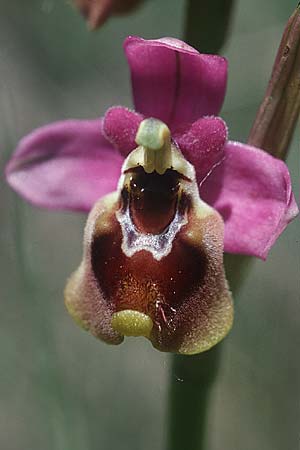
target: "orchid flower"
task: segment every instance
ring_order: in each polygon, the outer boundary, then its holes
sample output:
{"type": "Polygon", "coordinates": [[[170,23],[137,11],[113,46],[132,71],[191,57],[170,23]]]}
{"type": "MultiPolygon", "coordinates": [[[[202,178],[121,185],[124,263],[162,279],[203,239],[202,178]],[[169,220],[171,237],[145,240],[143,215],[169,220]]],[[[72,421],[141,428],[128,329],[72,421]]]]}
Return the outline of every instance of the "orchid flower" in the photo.
{"type": "Polygon", "coordinates": [[[110,108],[103,118],[91,120],[69,120],[44,126],[23,138],[7,167],[7,180],[16,191],[33,204],[48,208],[90,212],[85,229],[83,259],[79,267],[69,279],[65,292],[66,305],[73,318],[97,337],[109,343],[118,344],[127,336],[146,336],[158,350],[190,354],[207,350],[221,340],[229,331],[233,317],[233,306],[223,267],[223,251],[265,258],[279,235],[298,212],[292,191],[289,173],[285,164],[258,148],[229,140],[227,126],[218,116],[224,99],[227,77],[227,61],[219,56],[201,54],[183,42],[169,37],[152,41],[130,36],[125,42],[125,51],[131,72],[135,112],[120,106],[110,108]]]}

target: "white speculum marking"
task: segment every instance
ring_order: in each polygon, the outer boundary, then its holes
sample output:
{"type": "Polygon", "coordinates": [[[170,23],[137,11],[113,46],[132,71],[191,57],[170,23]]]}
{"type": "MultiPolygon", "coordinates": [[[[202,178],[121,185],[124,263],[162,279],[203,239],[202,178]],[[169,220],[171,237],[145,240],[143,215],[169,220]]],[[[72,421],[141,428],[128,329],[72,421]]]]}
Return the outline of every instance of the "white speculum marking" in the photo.
{"type": "Polygon", "coordinates": [[[121,226],[123,239],[121,248],[127,257],[131,257],[136,253],[143,250],[150,252],[154,258],[158,261],[169,254],[171,252],[173,241],[177,233],[179,232],[183,225],[187,224],[187,218],[185,212],[184,214],[180,214],[177,207],[174,218],[166,230],[159,234],[142,233],[137,230],[132,220],[130,213],[129,203],[124,211],[117,211],[116,214],[117,219],[121,226]]]}
{"type": "MultiPolygon", "coordinates": [[[[149,118],[142,121],[136,135],[136,142],[138,147],[129,154],[124,163],[122,169],[123,173],[119,182],[119,193],[126,185],[129,193],[130,189],[130,184],[128,181],[128,173],[138,167],[143,168],[145,174],[150,174],[155,172],[161,176],[166,176],[168,169],[189,181],[194,180],[194,169],[185,159],[181,153],[171,142],[171,138],[170,131],[166,124],[157,119],[149,118]]],[[[177,203],[173,218],[167,227],[162,232],[158,233],[141,232],[134,223],[131,214],[130,199],[125,207],[120,209],[116,214],[117,219],[121,226],[123,238],[121,247],[124,253],[127,257],[131,257],[136,253],[143,250],[150,252],[157,261],[168,255],[171,252],[174,239],[177,234],[183,225],[187,224],[187,213],[180,208],[180,194],[177,198],[177,203]]]]}

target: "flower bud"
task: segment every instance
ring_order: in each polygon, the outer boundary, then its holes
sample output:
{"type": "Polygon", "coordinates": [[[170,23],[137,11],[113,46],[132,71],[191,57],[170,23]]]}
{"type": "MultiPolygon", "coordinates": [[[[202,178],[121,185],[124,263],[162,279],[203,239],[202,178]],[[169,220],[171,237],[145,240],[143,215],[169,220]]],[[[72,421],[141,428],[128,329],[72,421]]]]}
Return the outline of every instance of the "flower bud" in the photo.
{"type": "Polygon", "coordinates": [[[73,0],[75,5],[79,9],[82,14],[87,20],[91,29],[95,29],[99,27],[107,20],[110,15],[118,14],[122,14],[131,11],[141,0],[73,0]]]}
{"type": "Polygon", "coordinates": [[[300,108],[300,5],[298,5],[288,22],[284,31],[275,61],[271,77],[262,103],[256,116],[248,141],[249,144],[262,148],[277,158],[285,159],[292,136],[299,116],[300,108]]]}

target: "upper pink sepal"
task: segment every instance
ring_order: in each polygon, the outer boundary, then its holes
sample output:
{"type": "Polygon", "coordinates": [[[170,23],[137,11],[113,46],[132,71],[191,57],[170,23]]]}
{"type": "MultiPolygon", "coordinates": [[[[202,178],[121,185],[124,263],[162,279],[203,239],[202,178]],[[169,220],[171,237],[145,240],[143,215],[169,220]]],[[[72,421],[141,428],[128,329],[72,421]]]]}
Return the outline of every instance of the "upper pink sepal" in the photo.
{"type": "Polygon", "coordinates": [[[103,120],[103,132],[106,137],[121,154],[125,157],[127,157],[129,153],[137,147],[135,140],[136,134],[139,126],[144,117],[140,114],[121,106],[117,106],[115,107],[111,107],[106,113],[103,120]]]}
{"type": "Polygon", "coordinates": [[[290,176],[287,167],[282,161],[275,158],[260,149],[244,144],[229,141],[225,146],[225,156],[222,162],[214,169],[201,186],[200,193],[202,199],[219,211],[225,222],[225,229],[224,248],[225,252],[251,255],[266,259],[268,252],[278,237],[287,225],[299,212],[292,192],[290,176]]]}
{"type": "Polygon", "coordinates": [[[21,140],[16,150],[6,168],[6,177],[10,186],[27,200],[35,205],[52,209],[60,209],[80,211],[89,211],[97,199],[107,193],[116,189],[123,160],[122,156],[111,145],[101,133],[102,119],[94,120],[67,120],[44,126],[34,131],[21,140]]]}
{"type": "Polygon", "coordinates": [[[187,125],[180,129],[175,133],[174,138],[178,146],[186,158],[192,163],[195,168],[198,184],[206,177],[216,164],[218,164],[222,159],[224,155],[224,146],[227,140],[228,132],[225,122],[219,117],[212,116],[210,117],[204,117],[191,124],[187,125]]]}
{"type": "Polygon", "coordinates": [[[125,41],[124,46],[131,73],[135,109],[147,117],[155,117],[165,122],[173,132],[180,124],[193,122],[203,116],[218,114],[223,103],[227,79],[227,61],[222,57],[214,55],[201,54],[188,45],[176,39],[168,38],[153,40],[147,40],[137,37],[128,37],[125,41]]]}

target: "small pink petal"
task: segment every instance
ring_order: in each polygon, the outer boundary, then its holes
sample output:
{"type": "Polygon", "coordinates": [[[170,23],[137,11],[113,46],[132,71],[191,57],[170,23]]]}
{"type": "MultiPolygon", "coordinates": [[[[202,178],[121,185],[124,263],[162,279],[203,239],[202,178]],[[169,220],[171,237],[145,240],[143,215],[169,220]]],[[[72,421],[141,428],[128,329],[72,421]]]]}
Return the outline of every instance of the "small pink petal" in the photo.
{"type": "Polygon", "coordinates": [[[187,125],[178,132],[173,135],[174,139],[186,158],[194,165],[196,172],[197,179],[199,183],[206,177],[216,164],[220,162],[224,155],[224,146],[226,142],[228,134],[227,126],[221,118],[212,116],[202,118],[193,123],[194,124],[187,125]]]}
{"type": "Polygon", "coordinates": [[[190,123],[205,115],[215,115],[219,113],[224,99],[227,77],[227,62],[224,58],[213,55],[200,54],[196,50],[179,40],[170,38],[164,38],[156,40],[146,40],[136,37],[128,37],[124,44],[125,52],[130,66],[134,100],[136,110],[148,117],[155,117],[163,121],[173,130],[182,123],[190,123]]]}
{"type": "Polygon", "coordinates": [[[286,226],[299,212],[291,188],[291,182],[288,170],[284,163],[261,150],[254,147],[236,142],[229,141],[225,147],[225,157],[221,164],[215,168],[201,186],[200,194],[203,199],[219,211],[225,222],[225,237],[224,248],[225,252],[243,254],[255,256],[265,259],[270,249],[286,226]]]}
{"type": "Polygon", "coordinates": [[[106,137],[120,152],[126,158],[130,152],[138,146],[135,141],[135,137],[139,126],[144,117],[140,114],[120,106],[109,108],[106,113],[103,122],[103,132],[106,137]]]}
{"type": "Polygon", "coordinates": [[[35,205],[51,209],[59,209],[83,211],[89,211],[97,199],[103,195],[116,189],[123,159],[121,156],[101,134],[102,119],[94,120],[70,120],[58,122],[39,128],[21,140],[6,169],[7,180],[11,187],[27,200],[35,205]]]}

